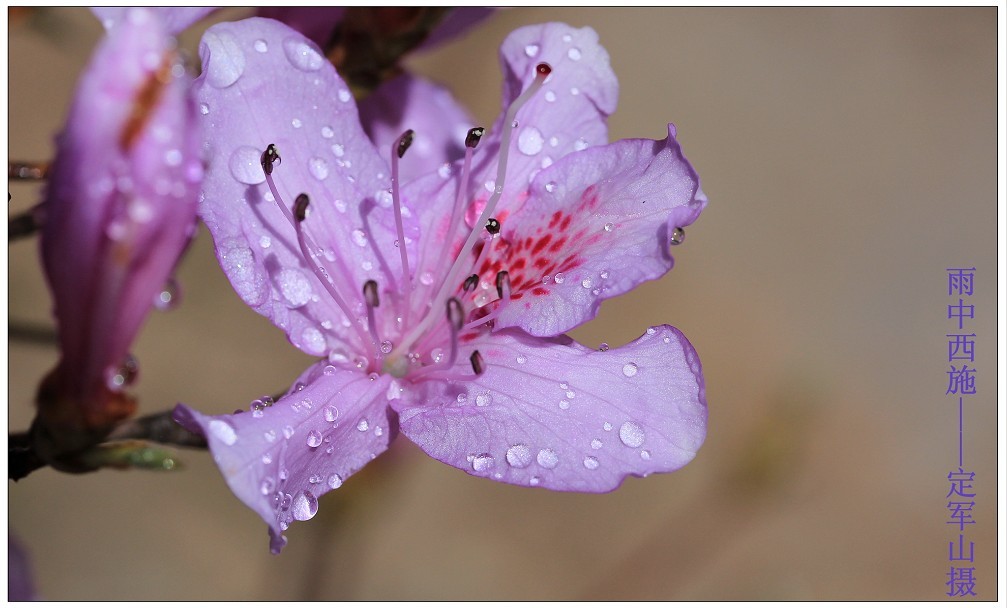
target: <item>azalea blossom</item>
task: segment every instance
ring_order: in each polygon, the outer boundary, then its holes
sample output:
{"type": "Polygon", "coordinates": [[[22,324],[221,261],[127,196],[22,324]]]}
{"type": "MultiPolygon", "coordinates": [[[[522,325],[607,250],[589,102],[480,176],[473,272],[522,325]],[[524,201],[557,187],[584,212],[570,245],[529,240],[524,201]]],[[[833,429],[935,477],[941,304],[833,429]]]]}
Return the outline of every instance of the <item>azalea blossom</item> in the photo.
{"type": "Polygon", "coordinates": [[[665,274],[674,264],[668,247],[679,243],[706,203],[695,172],[683,156],[670,124],[666,139],[607,142],[606,117],[615,109],[618,85],[594,30],[555,23],[520,28],[502,44],[504,110],[490,128],[469,130],[462,159],[405,183],[399,166],[411,162],[410,131],[378,151],[362,130],[350,91],[312,43],[276,21],[253,19],[211,27],[200,47],[205,72],[196,83],[210,163],[199,212],[212,233],[220,263],[241,299],[281,328],[296,347],[319,358],[280,399],[256,398],[244,412],[210,416],[180,405],[175,419],[205,436],[230,489],[269,524],[273,552],[281,550],[289,523],[314,516],[320,495],[337,487],[385,449],[400,431],[433,457],[473,475],[507,483],[565,491],[608,492],[626,477],[676,470],[691,460],[705,438],[706,404],[701,366],[695,350],[678,330],[665,325],[648,328],[638,340],[620,348],[593,350],[578,344],[562,333],[594,317],[601,302],[665,274]]]}
{"type": "Polygon", "coordinates": [[[43,204],[44,221],[40,241],[45,274],[53,295],[61,352],[59,365],[43,382],[38,395],[39,417],[34,427],[37,450],[50,460],[86,446],[135,410],[135,402],[123,392],[138,370],[128,350],[137,332],[164,287],[195,226],[198,187],[202,176],[196,107],[173,41],[157,13],[133,8],[111,28],[80,79],[64,130],[57,139],[57,150],[43,204]]]}

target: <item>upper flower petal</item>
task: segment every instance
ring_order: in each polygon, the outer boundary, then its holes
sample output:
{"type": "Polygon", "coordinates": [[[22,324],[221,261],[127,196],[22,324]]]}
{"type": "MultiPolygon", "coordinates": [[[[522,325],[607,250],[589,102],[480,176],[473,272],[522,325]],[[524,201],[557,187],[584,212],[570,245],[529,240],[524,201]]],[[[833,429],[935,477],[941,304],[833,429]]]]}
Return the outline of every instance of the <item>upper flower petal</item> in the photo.
{"type": "MultiPolygon", "coordinates": [[[[392,219],[389,170],[361,128],[352,94],[314,45],[283,24],[268,19],[254,18],[239,22],[218,24],[207,31],[199,47],[205,70],[195,86],[203,118],[209,165],[200,213],[212,233],[222,267],[243,300],[285,330],[292,342],[307,353],[320,355],[338,347],[347,321],[301,254],[290,218],[280,211],[268,189],[259,156],[269,143],[277,145],[282,161],[272,173],[283,203],[288,210],[299,193],[307,193],[311,201],[304,231],[321,250],[318,256],[342,297],[357,302],[353,315],[364,312],[359,293],[366,280],[374,279],[382,286],[394,286],[401,274],[392,219]]],[[[406,216],[407,234],[414,234],[413,220],[406,216]]]]}
{"type": "Polygon", "coordinates": [[[195,105],[189,94],[189,81],[173,50],[174,46],[156,15],[144,9],[134,9],[108,33],[79,82],[65,128],[57,140],[57,151],[44,203],[46,219],[41,235],[42,260],[54,297],[63,359],[60,391],[81,397],[104,386],[106,367],[118,366],[187,242],[194,226],[197,191],[202,172],[198,151],[199,141],[195,105]]]}
{"type": "Polygon", "coordinates": [[[477,150],[469,190],[476,208],[483,205],[494,189],[506,109],[533,81],[537,64],[545,62],[553,68],[541,90],[517,113],[518,125],[512,138],[503,193],[497,207],[496,215],[512,215],[525,200],[528,186],[537,173],[571,152],[608,143],[606,118],[615,111],[618,97],[618,82],[611,68],[607,51],[599,44],[596,32],[588,27],[577,29],[562,23],[548,23],[518,28],[506,38],[500,50],[501,65],[504,75],[501,113],[477,150]]]}
{"type": "MultiPolygon", "coordinates": [[[[168,34],[177,35],[199,20],[216,10],[216,7],[149,7],[148,10],[154,13],[164,26],[168,34]]],[[[91,11],[102,23],[107,31],[123,20],[130,9],[126,7],[103,6],[105,7],[91,7],[91,11]]]]}
{"type": "Polygon", "coordinates": [[[625,293],[644,281],[658,278],[671,269],[674,261],[668,250],[675,229],[690,225],[708,202],[699,187],[699,178],[682,153],[672,125],[666,140],[624,140],[571,155],[538,175],[529,190],[529,197],[520,213],[503,223],[503,237],[477,271],[482,276],[494,276],[503,269],[510,273],[512,300],[500,309],[496,328],[518,326],[537,336],[557,335],[595,317],[602,300],[625,293]]]}
{"type": "Polygon", "coordinates": [[[332,489],[340,487],[345,480],[386,449],[397,433],[395,418],[387,406],[388,377],[373,377],[353,371],[339,370],[323,362],[307,369],[289,393],[270,407],[228,415],[208,416],[182,405],[175,409],[175,419],[185,427],[206,437],[215,461],[235,495],[263,518],[270,527],[271,549],[278,553],[286,541],[282,534],[293,520],[307,520],[314,516],[318,508],[318,497],[332,489]]]}
{"type": "Polygon", "coordinates": [[[383,84],[360,104],[360,120],[379,151],[388,150],[408,128],[416,132],[413,141],[400,165],[399,178],[401,183],[405,183],[421,175],[435,171],[446,163],[452,162],[464,156],[464,143],[467,132],[475,124],[473,118],[453,97],[447,89],[421,78],[405,74],[383,84]]]}
{"type": "Polygon", "coordinates": [[[669,326],[650,328],[644,336],[624,347],[606,352],[592,351],[565,338],[543,340],[512,330],[485,335],[470,343],[485,359],[485,373],[468,382],[428,382],[414,387],[391,405],[400,413],[400,430],[434,458],[470,473],[509,483],[567,491],[604,492],[615,489],[627,475],[645,476],[651,473],[674,471],[690,461],[704,440],[706,420],[705,388],[698,356],[683,334],[669,326]]]}

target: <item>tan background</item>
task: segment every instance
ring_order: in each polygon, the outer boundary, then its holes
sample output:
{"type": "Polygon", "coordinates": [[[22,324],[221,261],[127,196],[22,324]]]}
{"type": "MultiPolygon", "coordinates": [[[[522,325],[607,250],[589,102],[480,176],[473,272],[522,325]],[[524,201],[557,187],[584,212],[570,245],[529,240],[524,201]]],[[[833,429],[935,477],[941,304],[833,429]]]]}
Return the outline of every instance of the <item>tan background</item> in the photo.
{"type": "MultiPolygon", "coordinates": [[[[603,306],[600,317],[573,334],[588,345],[626,343],[652,324],[670,322],[685,331],[704,362],[710,411],[708,440],[693,463],[675,474],[630,480],[609,496],[567,495],[501,485],[466,475],[426,457],[406,439],[341,489],[323,497],[318,517],[292,527],[283,556],[269,555],[264,522],[232,497],[206,453],[184,453],[186,471],[176,474],[106,472],[76,477],[43,470],[9,487],[10,528],[32,551],[41,593],[48,599],[942,599],[947,566],[946,475],[956,459],[956,411],[946,390],[946,266],[976,266],[977,395],[966,402],[966,461],[978,471],[974,539],[981,597],[995,598],[995,462],[996,10],[990,9],[516,9],[503,12],[466,38],[411,62],[417,70],[449,84],[480,120],[489,123],[500,105],[496,47],[513,27],[552,19],[596,28],[622,84],[619,110],[611,120],[611,137],[661,137],[672,120],[712,202],[677,251],[672,274],[603,306]]],[[[287,343],[279,331],[240,304],[217,267],[205,229],[179,271],[186,297],[179,311],[152,316],[134,349],[143,369],[137,389],[146,413],[182,401],[209,411],[226,412],[288,385],[310,360],[287,343]]],[[[79,8],[43,11],[10,28],[10,154],[16,158],[48,158],[76,78],[101,30],[96,21],[79,8]]],[[[49,299],[40,275],[35,242],[10,245],[10,320],[48,323],[49,299]]],[[[28,427],[35,383],[57,360],[52,347],[12,343],[10,347],[10,425],[14,431],[28,427]]],[[[37,198],[31,187],[14,185],[12,209],[22,209],[37,198]]],[[[194,50],[202,27],[183,36],[183,45],[194,50]]]]}

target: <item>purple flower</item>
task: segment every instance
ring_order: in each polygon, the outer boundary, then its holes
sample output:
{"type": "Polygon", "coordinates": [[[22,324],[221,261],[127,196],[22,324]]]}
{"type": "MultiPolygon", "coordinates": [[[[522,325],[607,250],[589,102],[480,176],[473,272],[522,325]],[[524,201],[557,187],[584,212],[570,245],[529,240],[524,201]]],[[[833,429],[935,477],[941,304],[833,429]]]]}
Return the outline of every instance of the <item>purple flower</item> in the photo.
{"type": "Polygon", "coordinates": [[[194,225],[197,190],[202,176],[195,104],[190,95],[189,83],[169,36],[155,13],[141,9],[132,10],[109,31],[80,80],[64,130],[57,139],[57,152],[43,206],[45,220],[41,235],[41,250],[45,272],[53,293],[62,358],[39,392],[39,420],[53,437],[85,430],[100,432],[132,413],[135,403],[120,391],[137,370],[127,351],[190,237],[194,225]]]}
{"type": "Polygon", "coordinates": [[[400,430],[430,455],[467,473],[513,484],[566,491],[607,492],[627,477],[676,470],[691,460],[705,437],[706,407],[701,367],[694,349],[677,329],[658,325],[627,346],[594,352],[561,334],[595,315],[601,301],[661,276],[673,266],[668,246],[678,243],[706,204],[695,173],[682,154],[671,126],[666,140],[627,140],[608,145],[605,119],[615,108],[618,84],[594,32],[555,23],[521,28],[507,38],[501,52],[505,72],[503,113],[484,137],[480,128],[470,130],[464,159],[401,186],[398,164],[411,162],[408,132],[386,150],[375,150],[361,128],[350,92],[311,43],[275,21],[255,19],[211,27],[200,46],[205,72],[195,85],[205,116],[206,145],[211,156],[201,213],[215,240],[219,261],[242,299],[285,331],[295,347],[323,358],[304,373],[282,399],[253,401],[248,412],[210,417],[179,405],[175,419],[204,435],[231,489],[269,524],[273,551],[281,549],[289,522],[314,516],[320,495],[337,487],[387,447],[400,430]]]}

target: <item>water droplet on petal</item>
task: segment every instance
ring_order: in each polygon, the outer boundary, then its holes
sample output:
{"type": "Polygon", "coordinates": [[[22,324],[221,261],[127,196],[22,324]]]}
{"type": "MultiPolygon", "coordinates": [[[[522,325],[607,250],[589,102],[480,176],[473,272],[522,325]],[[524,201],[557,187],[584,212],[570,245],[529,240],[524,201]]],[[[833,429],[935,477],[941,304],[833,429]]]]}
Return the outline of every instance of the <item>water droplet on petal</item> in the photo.
{"type": "Polygon", "coordinates": [[[680,227],[675,227],[671,232],[669,239],[669,245],[676,246],[684,242],[685,237],[685,233],[684,229],[680,227]]]}
{"type": "Polygon", "coordinates": [[[306,304],[310,301],[313,294],[311,285],[307,278],[302,271],[294,268],[285,268],[279,272],[276,278],[280,291],[288,306],[292,308],[297,308],[306,304]]]}
{"type": "Polygon", "coordinates": [[[321,355],[325,354],[327,345],[324,335],[317,328],[308,326],[302,331],[301,338],[301,347],[310,354],[317,355],[321,355]]]}
{"type": "Polygon", "coordinates": [[[384,354],[390,354],[393,349],[393,345],[391,341],[385,340],[380,343],[380,351],[384,354]]]}
{"type": "Polygon", "coordinates": [[[208,104],[204,103],[200,103],[199,106],[200,114],[205,115],[209,114],[210,109],[209,108],[208,104]]]}
{"type": "Polygon", "coordinates": [[[275,489],[275,482],[272,477],[267,477],[262,480],[260,487],[260,493],[265,496],[271,494],[275,489]]]}
{"type": "Polygon", "coordinates": [[[487,471],[495,466],[495,459],[490,454],[482,453],[474,456],[471,462],[472,469],[478,472],[482,472],[487,471]]]}
{"type": "Polygon", "coordinates": [[[638,371],[638,366],[634,363],[630,362],[625,364],[622,369],[623,375],[627,377],[632,377],[636,375],[638,371]]]}
{"type": "Polygon", "coordinates": [[[366,234],[362,230],[356,229],[358,230],[353,230],[351,235],[353,240],[358,246],[363,247],[367,246],[367,241],[366,234]]]}
{"type": "Polygon", "coordinates": [[[594,470],[598,468],[599,464],[598,459],[592,456],[588,456],[584,458],[583,463],[585,467],[590,470],[594,470]]]}
{"type": "Polygon", "coordinates": [[[237,440],[237,435],[234,427],[222,420],[214,419],[209,422],[208,429],[213,435],[225,445],[230,446],[235,444],[237,440]]]}
{"type": "Polygon", "coordinates": [[[335,489],[339,488],[343,484],[343,480],[341,476],[337,474],[333,474],[328,477],[327,483],[331,489],[335,489]]]}
{"type": "Polygon", "coordinates": [[[599,346],[599,350],[603,352],[608,351],[610,347],[608,344],[603,342],[599,346]]]}
{"type": "Polygon", "coordinates": [[[604,422],[603,425],[603,429],[606,431],[611,431],[613,427],[613,425],[612,424],[608,422],[604,422]]]}
{"type": "Polygon", "coordinates": [[[589,145],[587,141],[582,138],[578,138],[574,143],[574,151],[580,151],[585,150],[589,145]]]}
{"type": "Polygon", "coordinates": [[[306,443],[309,447],[314,448],[319,447],[322,443],[322,437],[320,433],[315,430],[311,430],[308,434],[306,439],[306,443]]]}
{"type": "Polygon", "coordinates": [[[339,410],[334,406],[330,405],[325,407],[323,411],[324,415],[326,421],[332,423],[338,418],[339,414],[339,410]]]}
{"type": "Polygon", "coordinates": [[[602,441],[596,438],[591,440],[591,444],[590,444],[592,448],[596,450],[600,449],[604,446],[603,445],[602,441]]]}
{"type": "Polygon", "coordinates": [[[241,146],[234,151],[231,155],[228,162],[228,166],[231,173],[234,178],[241,183],[248,185],[256,185],[265,182],[265,175],[260,163],[260,159],[262,151],[249,146],[241,146]]]}
{"type": "Polygon", "coordinates": [[[340,89],[337,95],[340,101],[344,103],[349,102],[352,96],[349,90],[345,89],[340,89]]]}
{"type": "Polygon", "coordinates": [[[642,460],[650,460],[651,458],[651,453],[647,450],[641,450],[640,455],[642,460]]]}
{"type": "Polygon", "coordinates": [[[321,128],[321,133],[322,137],[328,139],[334,137],[334,129],[330,126],[326,125],[321,128]]]}
{"type": "Polygon", "coordinates": [[[369,427],[369,423],[366,418],[362,418],[357,423],[356,427],[358,431],[363,432],[367,431],[369,427]]]}
{"type": "Polygon", "coordinates": [[[293,436],[294,432],[293,426],[287,425],[282,430],[285,439],[289,439],[293,436]]]}
{"type": "Polygon", "coordinates": [[[581,282],[582,287],[586,289],[590,289],[593,285],[592,279],[588,278],[584,278],[581,282]]]}
{"type": "Polygon", "coordinates": [[[561,272],[555,274],[553,278],[554,282],[558,284],[562,284],[565,280],[565,275],[561,272]]]}
{"type": "Polygon", "coordinates": [[[627,421],[621,425],[619,432],[620,440],[628,447],[635,448],[639,447],[644,443],[645,437],[645,433],[642,427],[633,421],[627,421]]]}
{"type": "Polygon", "coordinates": [[[544,98],[545,98],[547,102],[555,102],[557,98],[556,95],[553,90],[549,90],[544,94],[544,98]]]}
{"type": "Polygon", "coordinates": [[[323,158],[314,157],[309,160],[309,170],[313,177],[319,180],[323,180],[327,178],[329,174],[329,168],[327,163],[323,158]]]}
{"type": "Polygon", "coordinates": [[[518,137],[518,149],[524,154],[531,156],[537,154],[542,150],[544,139],[541,133],[537,128],[530,126],[526,126],[520,133],[518,137]]]}
{"type": "Polygon", "coordinates": [[[549,182],[545,184],[545,190],[550,193],[554,192],[556,188],[556,184],[553,182],[549,182]]]}
{"type": "Polygon", "coordinates": [[[529,481],[529,485],[533,486],[537,486],[540,482],[541,481],[539,477],[537,476],[533,476],[529,481]]]}
{"type": "Polygon", "coordinates": [[[524,47],[524,51],[526,55],[530,58],[534,58],[538,54],[540,49],[539,45],[535,44],[529,44],[524,47]]]}
{"type": "Polygon", "coordinates": [[[558,405],[560,409],[565,410],[569,408],[570,407],[570,403],[569,401],[564,399],[559,401],[558,405]]]}
{"type": "Polygon", "coordinates": [[[518,355],[516,358],[516,362],[519,364],[523,364],[526,363],[527,359],[524,355],[518,355]]]}
{"type": "Polygon", "coordinates": [[[262,53],[266,53],[268,50],[268,45],[265,40],[259,39],[254,42],[253,47],[257,52],[262,53]]]}
{"type": "Polygon", "coordinates": [[[304,39],[292,37],[284,40],[283,45],[284,51],[287,58],[294,67],[303,71],[318,71],[326,61],[318,50],[304,39]]]}
{"type": "Polygon", "coordinates": [[[492,394],[488,393],[484,393],[476,396],[475,402],[478,407],[485,407],[490,405],[493,401],[492,394]]]}
{"type": "Polygon", "coordinates": [[[205,47],[208,57],[204,73],[207,81],[212,86],[218,88],[226,88],[234,84],[241,76],[245,68],[246,58],[237,40],[231,35],[225,32],[208,32],[203,37],[201,45],[205,47]]]}
{"type": "Polygon", "coordinates": [[[571,47],[567,52],[567,56],[574,61],[579,61],[582,55],[580,49],[576,47],[571,47]]]}
{"type": "Polygon", "coordinates": [[[544,448],[538,452],[537,459],[538,464],[544,468],[548,469],[552,469],[556,467],[559,461],[558,456],[554,450],[548,448],[544,448]]]}
{"type": "Polygon", "coordinates": [[[510,447],[506,453],[506,459],[509,465],[516,468],[525,468],[532,463],[533,457],[530,448],[524,444],[517,444],[510,447]]]}
{"type": "Polygon", "coordinates": [[[311,491],[304,491],[297,496],[293,501],[291,512],[296,520],[303,521],[311,519],[318,512],[318,500],[311,491]]]}

